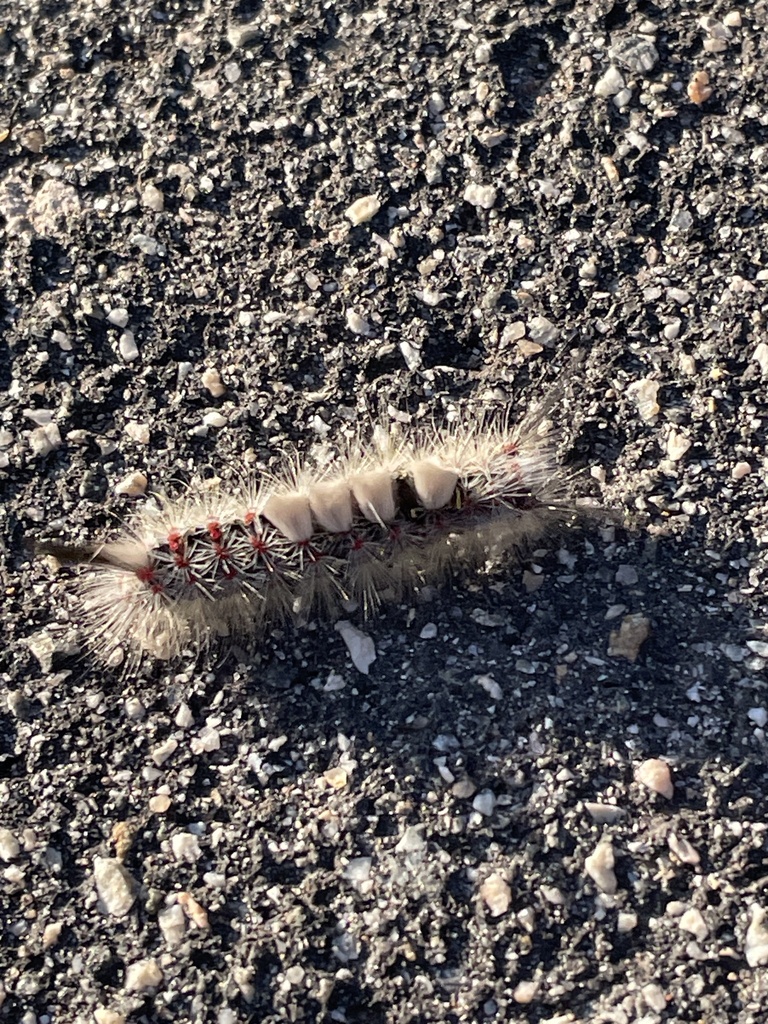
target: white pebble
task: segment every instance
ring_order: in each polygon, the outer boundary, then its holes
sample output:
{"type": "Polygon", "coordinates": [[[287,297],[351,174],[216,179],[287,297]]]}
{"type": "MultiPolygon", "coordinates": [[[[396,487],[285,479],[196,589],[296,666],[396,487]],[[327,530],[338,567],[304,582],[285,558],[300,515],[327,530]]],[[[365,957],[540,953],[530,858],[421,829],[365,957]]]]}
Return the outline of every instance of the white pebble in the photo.
{"type": "Polygon", "coordinates": [[[538,315],[531,318],[527,325],[527,333],[530,340],[546,347],[550,347],[556,343],[560,335],[560,331],[550,320],[543,316],[538,315]]]}
{"type": "Polygon", "coordinates": [[[143,473],[136,471],[126,476],[125,478],[115,485],[114,490],[115,494],[121,496],[137,497],[145,494],[148,484],[148,479],[143,473]]]}
{"type": "Polygon", "coordinates": [[[498,873],[493,873],[483,882],[480,888],[480,896],[487,907],[492,917],[499,917],[508,911],[512,896],[511,888],[505,879],[498,873]]]}
{"type": "Polygon", "coordinates": [[[668,835],[667,842],[671,851],[682,863],[686,863],[694,866],[700,864],[700,855],[688,840],[677,836],[674,832],[668,835]]]}
{"type": "Polygon", "coordinates": [[[346,310],[346,321],[348,327],[354,334],[364,336],[368,335],[370,331],[370,323],[353,309],[346,310]]]}
{"type": "Polygon", "coordinates": [[[125,867],[115,858],[104,858],[96,856],[94,860],[94,876],[96,888],[104,913],[117,917],[123,917],[129,912],[135,901],[137,888],[136,882],[125,867]]]}
{"type": "Polygon", "coordinates": [[[763,707],[753,707],[748,712],[748,718],[756,725],[762,729],[768,721],[768,711],[763,707]]]}
{"type": "Polygon", "coordinates": [[[438,628],[436,624],[431,622],[424,625],[424,626],[421,630],[419,635],[421,639],[433,639],[437,637],[438,633],[438,628]]]}
{"type": "Polygon", "coordinates": [[[345,212],[345,215],[352,225],[356,226],[369,221],[378,213],[381,207],[381,203],[376,195],[372,194],[358,199],[349,206],[345,212]]]}
{"type": "Polygon", "coordinates": [[[127,966],[125,977],[125,992],[130,993],[140,993],[158,988],[163,980],[163,973],[155,959],[146,959],[127,966]]]}
{"type": "Polygon", "coordinates": [[[471,182],[465,188],[463,197],[465,201],[469,203],[476,208],[488,210],[492,209],[497,199],[497,189],[490,185],[485,185],[475,182],[471,182]]]}
{"type": "Polygon", "coordinates": [[[395,851],[399,853],[420,853],[427,849],[427,842],[424,836],[424,826],[419,824],[406,827],[403,835],[395,846],[395,851]]]}
{"type": "Polygon", "coordinates": [[[221,413],[215,410],[214,410],[204,414],[202,422],[207,427],[222,428],[228,424],[227,418],[221,413]]]}
{"type": "Polygon", "coordinates": [[[609,895],[616,894],[618,884],[614,869],[615,862],[612,844],[607,840],[601,840],[591,855],[585,859],[585,870],[601,891],[609,895]]]}
{"type": "Polygon", "coordinates": [[[669,766],[665,761],[655,758],[645,760],[635,770],[635,779],[652,791],[660,794],[670,800],[674,794],[674,789],[669,766]]]}
{"type": "Polygon", "coordinates": [[[368,675],[370,666],[376,659],[375,645],[372,638],[355,627],[348,621],[343,620],[336,623],[334,628],[341,636],[346,646],[353,664],[361,674],[368,675]]]}
{"type": "Polygon", "coordinates": [[[125,433],[133,440],[141,444],[148,444],[150,440],[150,430],[148,424],[134,421],[130,421],[124,427],[125,433]]]}
{"type": "Polygon", "coordinates": [[[124,331],[119,338],[118,346],[118,350],[121,357],[125,362],[132,362],[139,358],[139,351],[133,332],[129,331],[124,331]]]}
{"type": "Polygon", "coordinates": [[[50,423],[44,426],[41,426],[29,432],[27,435],[32,452],[39,457],[44,457],[59,448],[62,443],[62,437],[57,423],[50,423]]]}
{"type": "Polygon", "coordinates": [[[9,828],[0,828],[0,858],[6,863],[18,857],[20,853],[20,846],[18,841],[9,828]]]}
{"type": "Polygon", "coordinates": [[[698,941],[702,941],[707,937],[709,930],[703,916],[699,910],[695,908],[691,908],[684,912],[679,921],[679,927],[683,930],[692,934],[698,941]]]}
{"type": "Polygon", "coordinates": [[[361,883],[368,880],[370,876],[372,865],[372,857],[357,857],[349,861],[343,872],[343,877],[347,880],[354,883],[361,883]]]}
{"type": "Polygon", "coordinates": [[[496,804],[496,798],[493,792],[489,789],[485,789],[476,795],[472,804],[473,809],[485,817],[489,817],[493,814],[496,804]]]}
{"type": "Polygon", "coordinates": [[[221,397],[226,391],[226,387],[223,383],[219,371],[215,368],[210,367],[205,369],[201,376],[201,380],[203,385],[213,397],[221,397]]]}
{"type": "Polygon", "coordinates": [[[194,863],[202,857],[202,851],[199,845],[198,838],[190,833],[186,832],[176,832],[171,839],[171,847],[174,857],[178,862],[189,863],[194,863]]]}
{"type": "Polygon", "coordinates": [[[741,461],[734,465],[731,471],[731,476],[733,480],[738,481],[751,473],[752,469],[751,465],[747,462],[741,461]]]}
{"type": "Polygon", "coordinates": [[[513,1000],[520,1005],[526,1005],[531,1003],[537,994],[539,989],[539,983],[534,981],[521,981],[515,987],[512,993],[513,1000]]]}
{"type": "Polygon", "coordinates": [[[647,377],[628,385],[627,393],[632,399],[636,406],[641,419],[647,423],[652,423],[658,415],[660,408],[657,399],[660,383],[647,377]]]}
{"type": "Polygon", "coordinates": [[[693,442],[680,431],[673,429],[670,434],[666,444],[667,456],[674,462],[678,461],[687,453],[693,442]]]}
{"type": "Polygon", "coordinates": [[[750,908],[751,920],[747,930],[745,942],[745,954],[748,965],[754,967],[764,966],[768,964],[768,930],[765,925],[766,911],[760,906],[755,904],[750,908]]]}
{"type": "Polygon", "coordinates": [[[752,355],[752,360],[758,362],[763,376],[768,376],[768,344],[764,342],[760,342],[756,347],[752,355]]]}
{"type": "Polygon", "coordinates": [[[115,307],[107,314],[107,321],[111,324],[123,330],[129,324],[129,311],[123,307],[115,307]]]}
{"type": "Polygon", "coordinates": [[[183,941],[187,928],[186,918],[182,908],[179,904],[175,904],[161,911],[158,915],[158,924],[165,943],[170,948],[175,948],[183,941]]]}
{"type": "Polygon", "coordinates": [[[614,96],[624,89],[626,83],[622,74],[615,66],[611,65],[596,83],[594,89],[595,95],[602,98],[606,98],[614,96]]]}
{"type": "Polygon", "coordinates": [[[498,702],[502,700],[503,694],[500,686],[496,680],[490,675],[481,675],[474,680],[489,694],[494,701],[498,702]]]}
{"type": "Polygon", "coordinates": [[[156,212],[162,212],[164,208],[164,196],[161,190],[151,183],[145,186],[141,194],[141,204],[146,208],[156,212]]]}
{"type": "Polygon", "coordinates": [[[178,741],[171,736],[163,743],[153,749],[150,756],[157,767],[161,767],[170,756],[175,752],[178,747],[178,741]]]}

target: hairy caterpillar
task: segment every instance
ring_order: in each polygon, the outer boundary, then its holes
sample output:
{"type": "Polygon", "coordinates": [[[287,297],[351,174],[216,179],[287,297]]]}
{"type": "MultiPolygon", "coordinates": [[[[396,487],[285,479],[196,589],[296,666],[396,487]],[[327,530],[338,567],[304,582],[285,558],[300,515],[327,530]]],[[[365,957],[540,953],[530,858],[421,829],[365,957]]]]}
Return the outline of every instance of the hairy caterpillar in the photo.
{"type": "Polygon", "coordinates": [[[286,461],[279,473],[243,482],[233,489],[192,487],[179,500],[160,496],[137,513],[118,538],[82,550],[52,543],[38,543],[37,552],[83,565],[77,578],[85,629],[96,652],[118,664],[126,647],[134,654],[172,660],[188,648],[204,648],[217,637],[258,632],[286,618],[333,612],[344,601],[357,601],[369,613],[384,596],[395,598],[427,581],[440,581],[454,566],[472,565],[528,546],[554,526],[574,518],[565,476],[556,464],[551,436],[542,430],[541,419],[513,428],[505,417],[480,419],[410,437],[380,429],[368,443],[352,443],[325,467],[286,461]]]}

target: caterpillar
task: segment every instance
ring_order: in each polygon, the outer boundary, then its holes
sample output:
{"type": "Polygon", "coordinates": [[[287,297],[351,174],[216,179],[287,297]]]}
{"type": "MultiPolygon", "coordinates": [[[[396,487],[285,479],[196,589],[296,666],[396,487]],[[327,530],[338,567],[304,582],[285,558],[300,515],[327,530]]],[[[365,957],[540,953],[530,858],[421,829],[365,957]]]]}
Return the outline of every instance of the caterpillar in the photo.
{"type": "Polygon", "coordinates": [[[216,638],[258,633],[283,620],[335,614],[345,602],[356,602],[370,615],[384,597],[395,599],[427,582],[440,582],[454,567],[473,566],[529,547],[556,525],[573,521],[575,511],[566,474],[555,461],[553,437],[542,417],[512,427],[507,416],[460,420],[444,429],[433,427],[414,435],[380,427],[370,439],[351,442],[325,466],[296,458],[284,460],[281,470],[233,486],[191,486],[179,499],[157,494],[127,524],[117,538],[79,549],[52,542],[37,543],[37,553],[81,566],[77,580],[82,624],[92,649],[111,664],[120,664],[126,652],[166,660],[209,646],[216,638]]]}

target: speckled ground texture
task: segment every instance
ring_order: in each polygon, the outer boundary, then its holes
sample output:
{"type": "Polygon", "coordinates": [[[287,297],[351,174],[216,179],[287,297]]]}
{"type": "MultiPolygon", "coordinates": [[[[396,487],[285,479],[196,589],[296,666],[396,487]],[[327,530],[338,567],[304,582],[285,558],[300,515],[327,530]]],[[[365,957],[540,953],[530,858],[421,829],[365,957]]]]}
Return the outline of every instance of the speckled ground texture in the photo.
{"type": "Polygon", "coordinates": [[[766,558],[768,198],[767,5],[665,0],[479,3],[157,2],[6,3],[2,5],[0,408],[2,644],[0,655],[0,1021],[45,1024],[304,1022],[760,1022],[768,997],[766,726],[766,558]],[[382,413],[419,424],[486,407],[524,410],[551,395],[564,464],[578,471],[576,490],[610,508],[614,517],[565,534],[521,566],[498,566],[351,622],[373,639],[378,657],[367,676],[356,670],[333,623],[311,622],[217,654],[115,675],[89,657],[77,624],[68,573],[26,555],[30,537],[78,543],[107,536],[138,500],[115,495],[115,486],[138,471],[160,490],[194,476],[259,471],[286,452],[344,438],[382,413]],[[381,204],[374,217],[354,226],[344,211],[365,195],[381,204]],[[214,367],[227,388],[215,398],[201,378],[214,367]]]}

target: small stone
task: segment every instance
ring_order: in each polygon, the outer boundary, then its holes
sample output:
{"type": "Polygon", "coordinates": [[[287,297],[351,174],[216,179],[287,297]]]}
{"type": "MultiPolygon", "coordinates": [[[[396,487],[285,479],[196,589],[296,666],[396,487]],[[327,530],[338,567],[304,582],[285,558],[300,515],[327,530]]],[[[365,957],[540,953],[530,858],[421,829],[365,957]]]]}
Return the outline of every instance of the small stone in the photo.
{"type": "Polygon", "coordinates": [[[155,959],[144,959],[128,966],[126,970],[124,988],[127,993],[141,993],[156,989],[163,983],[163,973],[155,959]]]}
{"type": "Polygon", "coordinates": [[[144,207],[155,212],[162,212],[164,208],[164,196],[161,190],[151,183],[145,186],[141,194],[141,202],[144,207]]]}
{"type": "Polygon", "coordinates": [[[659,54],[654,44],[648,38],[638,35],[631,35],[620,40],[609,48],[609,56],[618,63],[623,65],[636,74],[646,73],[652,71],[659,59],[659,54]]]}
{"type": "Polygon", "coordinates": [[[539,987],[539,983],[532,981],[520,981],[515,987],[512,993],[513,1000],[520,1005],[526,1005],[531,1003],[538,993],[539,987]]]}
{"type": "Polygon", "coordinates": [[[433,639],[437,637],[438,633],[438,626],[434,623],[427,623],[422,628],[419,635],[421,639],[433,639]]]}
{"type": "Polygon", "coordinates": [[[593,821],[597,824],[612,824],[620,820],[625,814],[624,810],[614,805],[595,802],[585,802],[584,806],[593,821]]]}
{"type": "Polygon", "coordinates": [[[690,842],[684,838],[679,837],[673,832],[667,836],[668,845],[671,851],[681,863],[685,863],[695,866],[700,863],[700,856],[690,842]]]}
{"type": "Polygon", "coordinates": [[[171,798],[166,794],[159,794],[149,799],[148,805],[151,812],[155,814],[163,814],[167,812],[171,805],[171,798]]]}
{"type": "Polygon", "coordinates": [[[182,863],[188,863],[193,864],[202,857],[202,853],[197,836],[187,832],[177,832],[171,838],[171,847],[175,860],[182,863]]]}
{"type": "Polygon", "coordinates": [[[669,800],[674,796],[674,787],[669,766],[666,761],[656,758],[652,758],[644,761],[638,766],[635,772],[635,780],[650,790],[663,796],[669,800]]]}
{"type": "Polygon", "coordinates": [[[378,213],[381,208],[381,203],[376,195],[372,194],[358,199],[349,206],[345,212],[345,215],[352,225],[356,226],[369,221],[378,213]]]}
{"type": "Polygon", "coordinates": [[[768,929],[765,924],[766,912],[761,906],[754,904],[750,909],[751,919],[746,933],[745,944],[745,956],[748,964],[751,968],[768,965],[768,929]]]}
{"type": "Polygon", "coordinates": [[[463,195],[464,201],[479,209],[489,210],[493,208],[497,198],[497,192],[496,188],[490,185],[485,185],[475,182],[470,182],[466,187],[463,195]]]}
{"type": "Polygon", "coordinates": [[[102,912],[115,917],[122,917],[128,914],[136,899],[137,884],[126,868],[115,858],[94,857],[94,876],[96,888],[101,904],[102,912]]]}
{"type": "Polygon", "coordinates": [[[753,653],[762,658],[768,659],[768,642],[757,640],[748,640],[746,643],[747,648],[753,653]]]}
{"type": "Polygon", "coordinates": [[[601,840],[591,855],[585,859],[585,870],[601,891],[609,895],[615,894],[618,886],[617,880],[614,870],[615,861],[612,843],[607,840],[601,840]]]}
{"type": "Polygon", "coordinates": [[[742,18],[741,13],[737,10],[733,10],[725,15],[722,20],[723,25],[728,28],[739,28],[742,24],[742,18]]]}
{"type": "Polygon", "coordinates": [[[43,931],[42,938],[42,946],[43,950],[47,950],[53,947],[58,943],[63,927],[63,922],[53,922],[46,925],[43,931]]]}
{"type": "Polygon", "coordinates": [[[203,385],[213,397],[221,397],[226,391],[226,387],[223,383],[219,372],[216,368],[210,367],[204,370],[201,376],[201,381],[203,385]]]}
{"type": "Polygon", "coordinates": [[[691,447],[692,441],[681,432],[673,429],[670,433],[669,437],[666,443],[666,449],[669,459],[674,462],[679,461],[687,452],[691,447]]]}
{"type": "Polygon", "coordinates": [[[94,1011],[94,1018],[95,1024],[126,1024],[126,1019],[125,1015],[116,1011],[103,1007],[97,1007],[94,1011]]]}
{"type": "Polygon", "coordinates": [[[114,493],[120,496],[137,497],[145,494],[148,484],[148,480],[145,474],[137,471],[130,474],[114,486],[114,493]]]}
{"type": "Polygon", "coordinates": [[[342,766],[337,766],[323,772],[323,777],[330,787],[337,790],[343,789],[347,785],[349,778],[347,771],[342,766]]]}
{"type": "Polygon", "coordinates": [[[493,873],[485,879],[480,888],[480,896],[487,907],[492,917],[499,917],[508,911],[511,901],[512,893],[508,882],[498,873],[493,873]]]}
{"type": "Polygon", "coordinates": [[[476,795],[472,804],[473,809],[485,817],[490,817],[494,812],[496,804],[496,798],[493,792],[489,789],[485,789],[476,795]]]}
{"type": "Polygon", "coordinates": [[[760,342],[756,347],[752,355],[752,360],[758,362],[763,376],[768,376],[768,343],[760,342]]]}
{"type": "Polygon", "coordinates": [[[355,334],[359,336],[367,336],[370,332],[370,323],[353,309],[347,309],[346,314],[346,320],[348,328],[355,334]]]}
{"type": "Polygon", "coordinates": [[[629,385],[627,392],[628,396],[632,398],[638,410],[639,415],[644,422],[651,423],[655,420],[660,410],[657,398],[660,385],[658,381],[648,378],[644,378],[629,385]]]}
{"type": "Polygon", "coordinates": [[[157,767],[161,767],[169,757],[171,757],[178,747],[178,741],[172,737],[170,737],[157,747],[153,749],[150,756],[157,767]]]}
{"type": "Polygon", "coordinates": [[[427,842],[424,836],[424,825],[420,824],[407,827],[403,835],[395,846],[395,851],[399,853],[420,853],[427,849],[427,842]]]}
{"type": "Polygon", "coordinates": [[[53,422],[43,426],[38,427],[27,434],[31,450],[37,457],[44,457],[56,450],[62,445],[62,438],[58,425],[53,422]]]}
{"type": "Polygon", "coordinates": [[[747,714],[750,721],[760,728],[764,728],[768,720],[768,711],[762,707],[756,707],[749,709],[747,714]]]}
{"type": "Polygon", "coordinates": [[[624,586],[632,586],[637,584],[639,579],[638,573],[635,567],[627,564],[623,564],[618,567],[615,576],[615,580],[617,584],[624,586]]]}
{"type": "Polygon", "coordinates": [[[614,96],[624,89],[626,83],[624,78],[620,71],[612,64],[596,83],[594,89],[595,95],[605,99],[614,96]]]}
{"type": "Polygon", "coordinates": [[[140,444],[148,444],[151,438],[149,424],[131,421],[124,426],[125,432],[131,439],[140,444]]]}
{"type": "Polygon", "coordinates": [[[172,949],[178,946],[184,939],[187,929],[187,922],[182,907],[177,903],[161,911],[158,915],[158,923],[160,931],[167,946],[172,949]]]}
{"type": "Polygon", "coordinates": [[[752,472],[752,467],[748,462],[740,461],[731,469],[731,476],[734,481],[739,481],[752,472]]]}
{"type": "Polygon", "coordinates": [[[119,338],[118,347],[119,355],[124,361],[129,363],[134,361],[139,358],[139,351],[133,332],[129,331],[124,331],[119,338]]]}
{"type": "Polygon", "coordinates": [[[667,1000],[661,986],[656,983],[650,983],[643,986],[641,990],[642,997],[649,1009],[659,1014],[667,1008],[667,1000]]]}
{"type": "Polygon", "coordinates": [[[491,675],[483,675],[477,677],[474,681],[480,685],[491,697],[496,702],[502,701],[503,693],[499,684],[491,675]]]}
{"type": "Polygon", "coordinates": [[[617,932],[620,934],[627,934],[636,928],[638,923],[638,918],[636,913],[623,911],[625,912],[619,912],[617,919],[617,932]]]}
{"type": "Polygon", "coordinates": [[[343,876],[347,881],[357,884],[367,881],[370,877],[372,865],[372,857],[358,857],[350,860],[344,869],[343,876]]]}
{"type": "Polygon", "coordinates": [[[713,90],[709,83],[709,74],[705,71],[696,71],[689,81],[687,88],[687,94],[692,103],[699,105],[703,104],[712,96],[713,90]]]}
{"type": "Polygon", "coordinates": [[[204,415],[202,421],[205,426],[219,429],[226,426],[228,423],[228,418],[217,410],[212,410],[204,415]]]}
{"type": "Polygon", "coordinates": [[[123,307],[116,307],[111,309],[106,318],[109,323],[121,329],[121,330],[127,327],[130,317],[129,311],[123,307]]]}
{"type": "Polygon", "coordinates": [[[611,631],[609,638],[608,653],[610,657],[621,657],[633,663],[637,660],[642,645],[650,634],[650,620],[641,614],[635,613],[623,617],[618,631],[611,631]]]}
{"type": "Polygon", "coordinates": [[[353,664],[361,674],[368,675],[370,666],[376,659],[375,645],[372,638],[355,627],[349,621],[343,620],[336,623],[334,628],[341,636],[346,646],[353,664]]]}
{"type": "Polygon", "coordinates": [[[600,161],[607,178],[611,184],[618,184],[621,179],[620,173],[613,159],[609,156],[603,156],[600,161]]]}
{"type": "Polygon", "coordinates": [[[20,853],[20,844],[9,828],[0,828],[0,859],[7,863],[17,858],[20,853]]]}
{"type": "Polygon", "coordinates": [[[177,894],[177,901],[188,919],[198,930],[206,931],[210,929],[210,925],[208,915],[206,910],[189,892],[181,892],[177,894]]]}
{"type": "Polygon", "coordinates": [[[694,935],[697,940],[701,942],[707,937],[709,930],[703,916],[699,910],[695,908],[690,908],[679,918],[679,926],[682,930],[694,935]]]}
{"type": "Polygon", "coordinates": [[[545,347],[551,347],[557,342],[560,336],[560,330],[549,320],[545,316],[536,315],[527,323],[527,333],[530,340],[545,347]]]}
{"type": "Polygon", "coordinates": [[[466,776],[458,781],[451,787],[451,794],[458,799],[468,799],[475,794],[477,788],[470,778],[466,776]]]}

